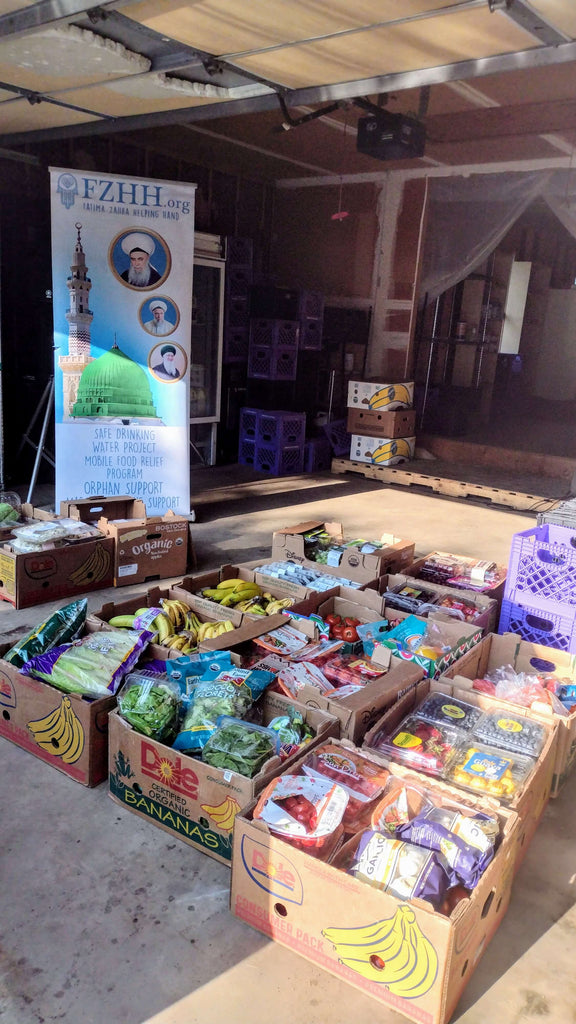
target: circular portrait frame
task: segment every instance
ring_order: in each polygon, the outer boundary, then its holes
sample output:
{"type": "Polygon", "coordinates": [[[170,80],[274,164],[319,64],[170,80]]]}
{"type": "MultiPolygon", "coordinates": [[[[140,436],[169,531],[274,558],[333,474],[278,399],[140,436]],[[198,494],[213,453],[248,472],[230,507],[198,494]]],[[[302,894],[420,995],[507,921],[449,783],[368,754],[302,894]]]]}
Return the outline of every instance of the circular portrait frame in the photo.
{"type": "Polygon", "coordinates": [[[175,341],[164,342],[160,341],[150,349],[148,356],[148,368],[153,377],[160,383],[174,384],[184,379],[188,370],[188,357],[183,347],[175,341]],[[182,368],[177,377],[171,377],[168,375],[162,376],[162,368],[158,365],[163,359],[161,351],[166,345],[176,350],[176,355],[180,357],[182,368]]]}
{"type": "Polygon", "coordinates": [[[174,333],[178,327],[180,322],[180,311],[174,300],[168,296],[163,294],[159,294],[144,298],[138,310],[138,317],[141,327],[152,337],[167,337],[174,333]],[[146,325],[152,323],[154,319],[152,307],[153,303],[162,304],[167,307],[164,314],[169,318],[164,322],[171,325],[168,330],[159,333],[146,325]]]}
{"type": "Polygon", "coordinates": [[[164,238],[156,232],[148,228],[142,230],[138,228],[126,228],[114,236],[109,246],[108,255],[108,264],[115,278],[125,287],[136,292],[151,291],[156,289],[165,282],[170,273],[172,260],[170,250],[164,238]],[[152,268],[158,276],[150,283],[146,285],[131,284],[123,275],[128,273],[130,266],[130,256],[122,248],[122,241],[131,235],[135,235],[153,240],[154,248],[148,257],[152,268]],[[158,262],[163,262],[164,266],[160,269],[154,265],[155,255],[158,262]],[[162,260],[158,260],[158,248],[162,254],[162,260]]]}

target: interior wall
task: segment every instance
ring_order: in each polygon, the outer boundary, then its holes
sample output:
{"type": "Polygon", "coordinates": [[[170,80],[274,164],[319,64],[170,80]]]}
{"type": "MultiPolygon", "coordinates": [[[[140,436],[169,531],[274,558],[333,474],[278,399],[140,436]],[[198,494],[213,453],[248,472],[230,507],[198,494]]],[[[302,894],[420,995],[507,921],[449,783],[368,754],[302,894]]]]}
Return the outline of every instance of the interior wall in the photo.
{"type": "Polygon", "coordinates": [[[354,185],[345,184],[341,191],[338,185],[292,189],[276,189],[270,259],[270,271],[278,285],[290,287],[302,287],[320,291],[326,296],[370,300],[372,291],[372,275],[377,234],[377,190],[371,182],[354,185]],[[346,217],[333,219],[334,214],[346,212],[346,217]]]}

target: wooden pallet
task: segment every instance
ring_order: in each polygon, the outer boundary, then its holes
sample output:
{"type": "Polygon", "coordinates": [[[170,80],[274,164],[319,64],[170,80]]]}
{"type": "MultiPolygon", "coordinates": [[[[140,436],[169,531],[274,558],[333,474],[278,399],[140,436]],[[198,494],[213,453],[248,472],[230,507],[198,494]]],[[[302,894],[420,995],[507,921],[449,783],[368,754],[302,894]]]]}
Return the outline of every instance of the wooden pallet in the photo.
{"type": "Polygon", "coordinates": [[[337,474],[349,472],[359,473],[367,478],[380,481],[383,485],[413,487],[456,498],[468,498],[485,503],[502,506],[520,511],[528,511],[536,513],[551,510],[561,503],[559,499],[538,495],[508,490],[409,470],[401,468],[362,463],[341,458],[334,458],[331,465],[332,472],[337,474]]]}

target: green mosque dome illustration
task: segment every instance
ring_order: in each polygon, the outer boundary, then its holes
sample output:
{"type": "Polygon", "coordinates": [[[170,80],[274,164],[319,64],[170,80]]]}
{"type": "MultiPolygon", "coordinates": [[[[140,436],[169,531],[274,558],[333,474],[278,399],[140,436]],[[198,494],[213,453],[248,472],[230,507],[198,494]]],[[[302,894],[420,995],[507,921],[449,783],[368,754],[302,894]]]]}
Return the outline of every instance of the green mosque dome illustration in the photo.
{"type": "Polygon", "coordinates": [[[74,417],[116,416],[121,417],[157,417],[150,386],[144,369],[124,353],[115,343],[111,349],[90,363],[83,369],[78,388],[77,399],[70,414],[74,417]]]}

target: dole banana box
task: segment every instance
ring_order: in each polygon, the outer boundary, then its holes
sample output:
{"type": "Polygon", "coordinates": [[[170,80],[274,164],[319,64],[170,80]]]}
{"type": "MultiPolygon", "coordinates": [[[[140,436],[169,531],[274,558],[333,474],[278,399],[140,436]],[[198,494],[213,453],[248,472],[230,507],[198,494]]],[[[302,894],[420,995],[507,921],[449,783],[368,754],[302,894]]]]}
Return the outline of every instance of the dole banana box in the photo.
{"type": "MultiPolygon", "coordinates": [[[[9,538],[0,547],[0,598],[10,603],[17,609],[26,608],[67,597],[81,597],[90,592],[111,586],[113,581],[114,561],[114,541],[103,536],[85,540],[72,541],[57,547],[29,553],[16,552],[11,546],[9,538]]],[[[59,517],[25,503],[22,507],[22,513],[28,524],[36,521],[57,522],[59,517]]]]}
{"type": "Polygon", "coordinates": [[[384,382],[373,379],[367,379],[362,381],[352,380],[348,382],[347,405],[349,409],[359,408],[371,411],[377,411],[384,410],[388,412],[400,409],[409,409],[413,406],[414,390],[414,381],[384,382]]]}
{"type": "MultiPolygon", "coordinates": [[[[576,655],[525,641],[515,634],[507,633],[502,636],[493,634],[485,637],[480,644],[459,659],[447,669],[439,681],[455,685],[464,690],[472,690],[474,680],[483,678],[498,668],[509,665],[516,671],[538,676],[547,674],[556,675],[572,683],[576,683],[576,655]]],[[[549,704],[539,702],[532,705],[531,711],[545,722],[557,728],[557,748],[550,797],[557,797],[573,769],[576,758],[576,710],[567,715],[555,713],[549,704]]],[[[518,705],[508,705],[516,711],[518,705]]]]}
{"type": "MultiPolygon", "coordinates": [[[[3,644],[0,648],[0,736],[4,737],[78,783],[87,787],[95,787],[106,778],[108,759],[108,716],[116,704],[116,698],[111,695],[91,700],[76,693],[67,694],[45,682],[24,675],[12,664],[1,659],[11,645],[3,644]]],[[[97,628],[87,623],[86,632],[92,632],[97,628]]]]}
{"type": "Polygon", "coordinates": [[[413,436],[416,428],[416,410],[410,409],[399,409],[395,411],[377,410],[371,410],[363,406],[348,409],[346,429],[349,434],[369,435],[374,437],[387,438],[400,438],[413,436]]]}
{"type": "Polygon", "coordinates": [[[186,572],[189,556],[188,548],[189,532],[188,518],[169,512],[162,516],[147,516],[145,505],[141,500],[123,496],[110,499],[100,496],[94,496],[90,499],[61,503],[61,515],[79,519],[84,522],[95,524],[105,536],[112,538],[114,545],[114,562],[113,585],[118,587],[159,579],[181,576],[186,572]]]}
{"type": "Polygon", "coordinates": [[[363,545],[351,545],[343,550],[328,553],[328,564],[320,563],[307,558],[306,549],[305,534],[315,530],[322,530],[328,534],[336,547],[345,544],[342,523],[313,520],[296,524],[274,532],[271,557],[273,561],[288,561],[325,572],[333,573],[367,586],[386,573],[404,571],[413,560],[415,545],[413,541],[404,539],[386,532],[381,534],[378,541],[382,546],[371,551],[363,551],[362,547],[371,543],[365,540],[363,545]]]}
{"type": "MultiPolygon", "coordinates": [[[[250,779],[235,772],[206,765],[201,761],[138,733],[115,711],[110,716],[109,775],[109,794],[113,800],[216,860],[229,866],[232,854],[232,833],[236,816],[276,774],[299,758],[298,751],[283,763],[276,755],[268,761],[254,778],[250,779]]],[[[324,712],[308,708],[279,694],[265,693],[260,703],[264,726],[278,715],[285,715],[290,707],[299,710],[316,734],[305,749],[310,750],[327,739],[339,736],[338,720],[324,712]]]]}
{"type": "Polygon", "coordinates": [[[387,438],[354,434],[351,438],[350,449],[350,460],[357,462],[366,463],[381,466],[397,465],[410,460],[414,458],[416,440],[415,436],[392,438],[387,438]]]}
{"type": "MultiPolygon", "coordinates": [[[[518,787],[514,796],[507,804],[518,816],[520,825],[517,835],[517,847],[515,853],[515,870],[519,867],[550,797],[559,738],[557,724],[550,721],[545,726],[545,742],[538,758],[533,759],[534,767],[525,781],[518,787]]],[[[469,690],[463,690],[451,680],[445,678],[441,680],[424,680],[404,696],[378,720],[366,734],[364,740],[364,747],[369,750],[375,750],[379,737],[391,735],[408,715],[414,712],[428,695],[436,693],[446,696],[448,706],[451,697],[457,698],[484,711],[503,711],[503,720],[511,710],[510,704],[469,690]]],[[[514,707],[514,711],[527,720],[542,721],[539,716],[522,707],[514,707]]],[[[483,776],[478,777],[477,793],[485,793],[483,776]]],[[[494,807],[503,806],[500,798],[486,797],[494,807]]],[[[455,784],[462,796],[469,792],[465,788],[461,789],[455,784]]],[[[474,741],[470,740],[470,748],[474,748],[474,741]]],[[[491,782],[488,770],[485,778],[491,782]]]]}
{"type": "MultiPolygon", "coordinates": [[[[464,798],[456,789],[412,772],[412,781],[433,791],[441,804],[485,812],[498,819],[501,840],[493,858],[468,898],[461,900],[447,917],[423,899],[400,899],[346,873],[357,839],[351,839],[338,850],[330,863],[325,863],[275,837],[263,823],[252,819],[253,804],[235,818],[230,909],[234,915],[264,934],[375,999],[382,1007],[399,1012],[420,1024],[447,1024],[484,950],[497,931],[509,905],[519,824],[517,814],[467,794],[464,798]]],[[[392,774],[404,777],[401,769],[388,765],[392,774]]],[[[346,751],[346,740],[335,744],[346,751]]]]}

